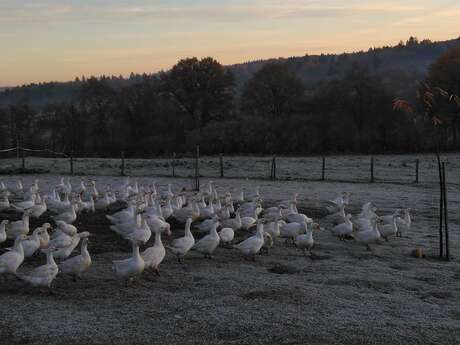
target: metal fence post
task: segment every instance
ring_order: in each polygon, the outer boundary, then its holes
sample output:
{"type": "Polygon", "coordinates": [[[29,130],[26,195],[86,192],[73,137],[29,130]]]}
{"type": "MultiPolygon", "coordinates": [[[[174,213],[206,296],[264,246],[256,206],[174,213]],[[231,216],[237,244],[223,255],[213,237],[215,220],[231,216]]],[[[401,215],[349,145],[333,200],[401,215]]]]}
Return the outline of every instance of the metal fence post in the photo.
{"type": "Polygon", "coordinates": [[[74,166],[73,157],[73,153],[70,153],[70,174],[73,175],[74,175],[74,166]]]}
{"type": "Polygon", "coordinates": [[[175,177],[175,166],[176,154],[177,153],[173,152],[172,161],[172,177],[175,177]]]}
{"type": "Polygon", "coordinates": [[[121,151],[121,176],[125,176],[125,155],[124,151],[121,151]]]}
{"type": "Polygon", "coordinates": [[[223,158],[223,154],[221,153],[219,157],[220,167],[220,177],[222,178],[224,177],[224,173],[223,158]]]}
{"type": "Polygon", "coordinates": [[[25,171],[25,152],[23,149],[22,154],[22,171],[25,171]]]}
{"type": "Polygon", "coordinates": [[[419,159],[417,159],[415,163],[416,163],[415,166],[415,183],[419,184],[419,159]]]}
{"type": "Polygon", "coordinates": [[[196,148],[195,168],[195,190],[198,191],[199,191],[200,187],[199,164],[199,158],[200,154],[199,149],[199,145],[197,145],[196,148]]]}
{"type": "Polygon", "coordinates": [[[374,183],[374,158],[372,155],[370,163],[370,175],[371,173],[370,182],[373,183],[374,183]]]}
{"type": "Polygon", "coordinates": [[[323,155],[322,160],[322,170],[321,181],[325,181],[325,171],[326,159],[323,155]]]}

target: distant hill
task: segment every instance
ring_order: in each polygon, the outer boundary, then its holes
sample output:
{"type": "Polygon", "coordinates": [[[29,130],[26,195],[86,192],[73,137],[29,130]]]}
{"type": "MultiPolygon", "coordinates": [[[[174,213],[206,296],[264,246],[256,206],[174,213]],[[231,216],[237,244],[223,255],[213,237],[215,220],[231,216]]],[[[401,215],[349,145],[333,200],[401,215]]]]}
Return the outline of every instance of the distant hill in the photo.
{"type": "MultiPolygon", "coordinates": [[[[460,44],[460,38],[436,42],[427,40],[419,41],[412,37],[407,41],[391,47],[371,48],[367,51],[340,54],[316,55],[307,55],[299,57],[282,58],[247,62],[228,66],[235,76],[237,92],[241,91],[244,84],[249,78],[265,64],[269,62],[279,62],[286,63],[289,67],[305,84],[308,88],[312,88],[325,81],[343,77],[354,64],[358,64],[372,73],[382,76],[395,91],[402,96],[412,94],[417,81],[423,79],[426,74],[429,65],[437,59],[443,52],[452,47],[460,44]]],[[[71,102],[78,97],[82,81],[76,80],[71,82],[55,82],[26,85],[9,89],[3,92],[0,86],[0,107],[20,102],[24,102],[39,108],[49,103],[64,102],[71,102]]],[[[118,77],[106,77],[113,88],[118,89],[138,82],[142,79],[142,75],[132,75],[128,78],[118,77]]]]}

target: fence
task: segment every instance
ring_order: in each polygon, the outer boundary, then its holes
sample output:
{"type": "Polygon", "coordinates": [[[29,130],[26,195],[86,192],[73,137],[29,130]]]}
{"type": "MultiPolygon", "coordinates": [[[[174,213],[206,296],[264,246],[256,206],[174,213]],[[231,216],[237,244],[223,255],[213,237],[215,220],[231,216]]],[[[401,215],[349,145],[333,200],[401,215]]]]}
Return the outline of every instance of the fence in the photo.
{"type": "MultiPolygon", "coordinates": [[[[262,157],[250,156],[246,157],[221,155],[200,157],[198,147],[195,157],[186,157],[174,154],[169,158],[135,159],[127,159],[122,151],[119,158],[83,158],[49,150],[35,150],[19,147],[0,151],[3,156],[0,160],[0,174],[29,173],[41,173],[81,175],[107,175],[114,176],[118,175],[172,177],[189,178],[203,177],[210,178],[240,178],[255,179],[327,181],[372,183],[376,182],[399,183],[420,183],[437,181],[436,158],[432,155],[389,155],[367,156],[353,155],[313,157],[262,157]]],[[[460,166],[460,155],[446,155],[448,163],[454,167],[460,166]]],[[[460,169],[449,169],[455,172],[460,169]]],[[[196,184],[200,183],[197,178],[196,184]]]]}

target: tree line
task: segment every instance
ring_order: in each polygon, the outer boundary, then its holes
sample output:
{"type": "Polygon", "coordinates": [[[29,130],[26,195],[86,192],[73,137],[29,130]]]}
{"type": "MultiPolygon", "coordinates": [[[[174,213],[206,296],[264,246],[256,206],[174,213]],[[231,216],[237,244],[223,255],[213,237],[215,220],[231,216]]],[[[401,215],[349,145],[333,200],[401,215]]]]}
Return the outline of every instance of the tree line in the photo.
{"type": "Polygon", "coordinates": [[[181,60],[168,71],[152,75],[145,75],[126,85],[114,87],[107,78],[90,77],[78,82],[78,98],[67,102],[53,102],[37,110],[23,101],[0,108],[0,148],[12,147],[19,141],[22,146],[32,148],[47,148],[80,156],[118,156],[121,150],[128,156],[144,157],[193,152],[196,145],[200,145],[203,154],[277,154],[300,155],[335,153],[370,153],[431,151],[436,147],[450,150],[459,149],[460,104],[456,104],[460,90],[460,47],[456,46],[445,53],[430,67],[424,81],[407,86],[410,99],[402,101],[400,88],[366,64],[356,62],[349,64],[344,72],[311,86],[306,84],[288,61],[275,61],[264,64],[244,84],[241,91],[237,91],[234,73],[212,58],[188,58],[181,60]]]}

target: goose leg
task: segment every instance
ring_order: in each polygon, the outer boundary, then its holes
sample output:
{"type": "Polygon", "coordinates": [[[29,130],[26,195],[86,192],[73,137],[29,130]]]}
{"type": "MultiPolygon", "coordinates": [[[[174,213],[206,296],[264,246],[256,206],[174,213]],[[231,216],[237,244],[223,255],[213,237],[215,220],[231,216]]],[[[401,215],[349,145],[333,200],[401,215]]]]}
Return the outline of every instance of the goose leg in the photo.
{"type": "Polygon", "coordinates": [[[367,251],[371,251],[371,249],[369,245],[370,244],[366,244],[366,249],[367,251]]]}
{"type": "Polygon", "coordinates": [[[178,257],[178,260],[179,264],[182,264],[182,261],[180,257],[178,257]]]}
{"type": "Polygon", "coordinates": [[[157,276],[161,275],[160,274],[159,268],[157,266],[154,270],[157,276]]]}

